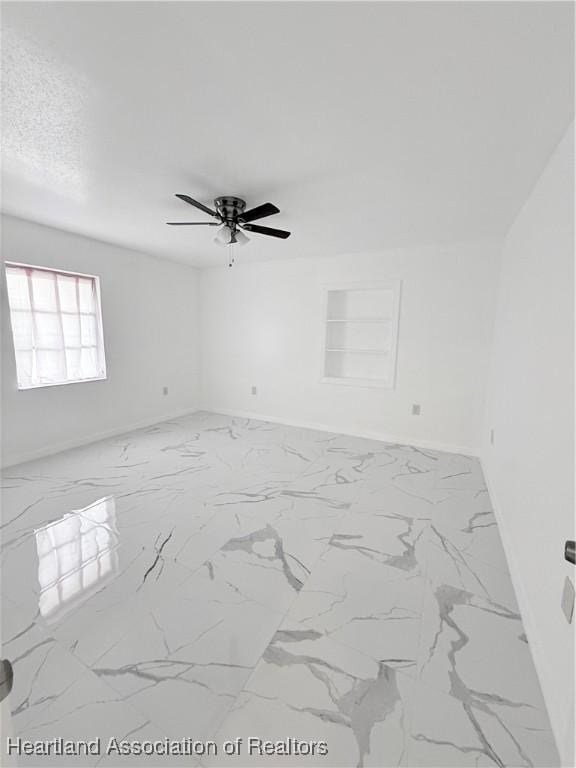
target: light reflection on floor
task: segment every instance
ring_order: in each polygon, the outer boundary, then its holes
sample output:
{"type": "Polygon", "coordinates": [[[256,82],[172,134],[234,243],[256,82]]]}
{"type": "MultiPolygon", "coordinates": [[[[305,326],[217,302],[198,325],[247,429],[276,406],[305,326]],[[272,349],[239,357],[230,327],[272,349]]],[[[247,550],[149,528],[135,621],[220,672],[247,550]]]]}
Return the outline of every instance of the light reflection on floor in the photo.
{"type": "Polygon", "coordinates": [[[73,605],[84,599],[103,583],[105,579],[112,577],[118,566],[117,546],[118,540],[115,519],[115,502],[113,497],[106,497],[85,508],[67,513],[59,520],[36,530],[35,534],[38,557],[38,577],[40,588],[39,606],[42,617],[47,620],[59,618],[73,605]]]}

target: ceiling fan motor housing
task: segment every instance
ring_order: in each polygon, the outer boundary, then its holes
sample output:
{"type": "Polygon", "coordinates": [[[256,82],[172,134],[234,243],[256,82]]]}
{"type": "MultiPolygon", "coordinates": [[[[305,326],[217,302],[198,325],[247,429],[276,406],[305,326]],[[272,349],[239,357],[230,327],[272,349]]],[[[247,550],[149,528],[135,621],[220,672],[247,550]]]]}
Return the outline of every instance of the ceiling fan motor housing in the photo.
{"type": "Polygon", "coordinates": [[[232,196],[223,196],[215,198],[214,203],[216,210],[224,222],[229,225],[233,225],[237,224],[237,221],[245,209],[246,205],[245,201],[240,198],[232,196]]]}

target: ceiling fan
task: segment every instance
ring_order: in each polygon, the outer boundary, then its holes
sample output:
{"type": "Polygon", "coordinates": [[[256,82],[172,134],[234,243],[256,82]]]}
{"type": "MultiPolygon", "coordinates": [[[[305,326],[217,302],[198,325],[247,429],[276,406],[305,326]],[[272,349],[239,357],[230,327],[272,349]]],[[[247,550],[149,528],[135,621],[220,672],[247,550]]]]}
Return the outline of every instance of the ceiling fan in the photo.
{"type": "Polygon", "coordinates": [[[241,245],[249,241],[241,230],[283,239],[289,238],[291,233],[283,230],[266,227],[251,223],[252,221],[276,214],[280,212],[276,206],[270,203],[265,203],[247,211],[244,199],[232,196],[222,196],[215,198],[214,203],[215,211],[185,194],[175,194],[178,198],[213,217],[217,221],[195,222],[166,222],[172,226],[221,226],[215,240],[222,245],[241,245]]]}

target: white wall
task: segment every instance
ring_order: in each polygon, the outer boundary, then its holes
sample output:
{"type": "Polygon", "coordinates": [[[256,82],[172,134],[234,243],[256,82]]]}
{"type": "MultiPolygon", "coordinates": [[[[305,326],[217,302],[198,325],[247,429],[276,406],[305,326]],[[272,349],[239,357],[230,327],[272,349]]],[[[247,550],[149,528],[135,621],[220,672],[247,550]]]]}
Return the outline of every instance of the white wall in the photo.
{"type": "Polygon", "coordinates": [[[302,424],[467,452],[478,453],[486,370],[496,284],[499,250],[493,243],[390,251],[341,257],[242,264],[242,251],[235,267],[203,270],[201,278],[202,338],[203,354],[202,399],[204,408],[250,414],[302,424]],[[396,389],[363,388],[321,383],[323,321],[322,286],[327,283],[398,280],[402,280],[397,378],[396,389]],[[422,415],[411,416],[412,403],[421,403],[422,415]],[[259,388],[256,397],[251,395],[252,384],[259,388]]]}
{"type": "Polygon", "coordinates": [[[565,576],[576,577],[575,568],[562,560],[564,539],[574,539],[574,306],[573,215],[574,158],[571,129],[561,142],[507,236],[504,247],[484,434],[483,462],[498,517],[529,638],[564,765],[575,765],[570,735],[573,731],[574,663],[574,625],[568,625],[559,606],[565,576]],[[489,430],[494,428],[494,445],[488,440],[489,430]]]}
{"type": "Polygon", "coordinates": [[[100,275],[107,374],[107,380],[18,391],[4,272],[2,268],[2,378],[3,464],[7,465],[125,430],[133,426],[152,423],[197,407],[199,386],[198,273],[196,269],[10,217],[2,217],[2,259],[100,275]],[[168,396],[163,395],[162,386],[168,386],[168,396]]]}

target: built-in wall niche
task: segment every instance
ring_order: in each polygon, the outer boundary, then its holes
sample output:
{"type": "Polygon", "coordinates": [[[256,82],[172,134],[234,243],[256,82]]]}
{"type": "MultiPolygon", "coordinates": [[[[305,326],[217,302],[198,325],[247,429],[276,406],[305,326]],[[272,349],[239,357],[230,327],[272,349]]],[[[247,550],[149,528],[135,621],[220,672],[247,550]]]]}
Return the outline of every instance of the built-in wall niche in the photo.
{"type": "Polygon", "coordinates": [[[397,342],[401,282],[397,281],[388,283],[354,284],[343,286],[333,286],[325,288],[325,304],[323,364],[323,382],[328,383],[393,388],[395,383],[397,342]]]}

